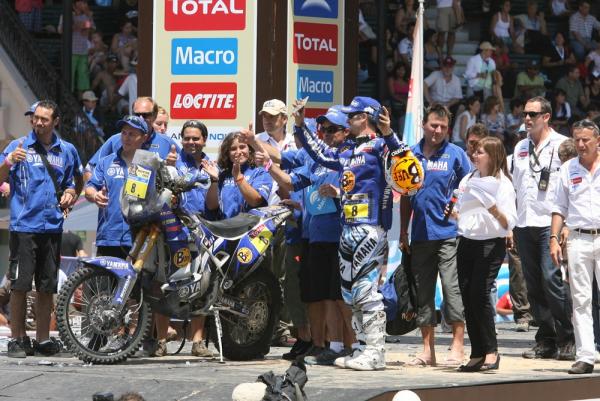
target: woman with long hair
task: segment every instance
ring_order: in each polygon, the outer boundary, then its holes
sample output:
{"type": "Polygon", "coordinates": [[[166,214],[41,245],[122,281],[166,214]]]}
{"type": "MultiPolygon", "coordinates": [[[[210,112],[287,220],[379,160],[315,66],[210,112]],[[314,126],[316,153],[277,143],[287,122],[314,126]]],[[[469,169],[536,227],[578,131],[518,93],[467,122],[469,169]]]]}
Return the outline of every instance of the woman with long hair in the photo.
{"type": "Polygon", "coordinates": [[[212,164],[206,160],[202,161],[202,166],[211,178],[211,184],[206,196],[206,211],[218,211],[219,218],[230,218],[256,207],[266,206],[272,186],[272,179],[264,167],[255,165],[255,151],[241,140],[241,132],[232,132],[227,135],[220,146],[217,164],[220,171],[212,164]]]}
{"type": "Polygon", "coordinates": [[[459,185],[459,198],[452,216],[458,220],[458,237],[457,263],[459,283],[465,311],[466,325],[471,344],[471,354],[469,363],[459,366],[459,371],[466,372],[498,369],[500,360],[497,350],[497,343],[494,320],[495,306],[490,303],[490,293],[506,253],[506,238],[516,223],[516,195],[507,168],[506,153],[502,141],[495,137],[488,136],[481,139],[473,156],[473,160],[476,170],[464,178],[459,185]]]}
{"type": "Polygon", "coordinates": [[[486,98],[483,104],[483,112],[481,117],[481,121],[486,127],[491,135],[495,136],[504,141],[504,132],[506,128],[506,120],[503,111],[503,106],[497,96],[493,95],[486,98]]]}

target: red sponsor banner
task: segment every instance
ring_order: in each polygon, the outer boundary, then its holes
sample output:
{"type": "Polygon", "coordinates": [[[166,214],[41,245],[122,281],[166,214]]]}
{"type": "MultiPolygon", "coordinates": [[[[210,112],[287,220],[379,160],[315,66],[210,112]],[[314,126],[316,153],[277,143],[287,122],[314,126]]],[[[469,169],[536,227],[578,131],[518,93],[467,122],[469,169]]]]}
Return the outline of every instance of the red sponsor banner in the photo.
{"type": "Polygon", "coordinates": [[[246,26],[246,0],[165,0],[165,31],[197,31],[244,30],[246,26]]]}
{"type": "Polygon", "coordinates": [[[329,24],[322,24],[299,22],[294,22],[293,50],[293,62],[300,64],[329,65],[338,65],[338,29],[337,25],[329,24]]]}
{"type": "Polygon", "coordinates": [[[237,83],[206,83],[171,83],[171,98],[171,117],[174,119],[236,119],[237,115],[237,83]]]}
{"type": "Polygon", "coordinates": [[[325,115],[328,109],[324,108],[305,108],[305,116],[308,118],[315,118],[321,115],[325,115]]]}

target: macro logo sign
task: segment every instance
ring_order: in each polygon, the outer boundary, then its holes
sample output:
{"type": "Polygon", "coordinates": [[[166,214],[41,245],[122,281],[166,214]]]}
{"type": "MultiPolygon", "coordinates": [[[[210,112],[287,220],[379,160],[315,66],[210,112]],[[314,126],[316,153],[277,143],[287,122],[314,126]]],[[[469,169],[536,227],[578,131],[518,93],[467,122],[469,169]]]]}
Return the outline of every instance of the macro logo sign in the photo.
{"type": "Polygon", "coordinates": [[[200,83],[172,83],[170,99],[171,112],[173,119],[235,119],[237,116],[237,84],[226,82],[217,83],[209,82],[202,82],[200,83]]]}
{"type": "Polygon", "coordinates": [[[307,17],[328,18],[338,18],[338,0],[294,0],[294,15],[307,17]]]}
{"type": "Polygon", "coordinates": [[[237,74],[238,66],[238,40],[235,38],[201,38],[179,39],[172,39],[171,70],[172,75],[233,75],[237,74]]]}
{"type": "Polygon", "coordinates": [[[333,71],[308,70],[300,69],[298,70],[297,91],[297,98],[301,99],[308,96],[311,101],[320,102],[333,102],[334,90],[334,75],[333,71]]]}
{"type": "Polygon", "coordinates": [[[334,65],[338,65],[338,29],[337,25],[329,24],[320,24],[300,22],[294,22],[293,50],[293,59],[294,63],[301,64],[334,65]]]}
{"type": "Polygon", "coordinates": [[[242,30],[246,29],[246,0],[165,0],[165,31],[219,31],[242,30]]]}

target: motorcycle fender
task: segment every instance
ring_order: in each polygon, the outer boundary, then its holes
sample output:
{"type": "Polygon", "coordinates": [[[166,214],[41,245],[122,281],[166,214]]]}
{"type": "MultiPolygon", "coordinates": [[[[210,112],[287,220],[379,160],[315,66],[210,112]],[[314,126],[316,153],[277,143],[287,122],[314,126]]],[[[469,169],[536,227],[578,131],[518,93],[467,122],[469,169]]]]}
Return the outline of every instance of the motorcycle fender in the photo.
{"type": "Polygon", "coordinates": [[[108,271],[116,277],[118,281],[118,286],[116,294],[113,301],[118,304],[123,304],[125,296],[126,289],[131,281],[137,279],[137,274],[131,263],[122,259],[114,257],[108,257],[100,256],[102,257],[86,258],[82,260],[82,264],[106,270],[108,271]]]}

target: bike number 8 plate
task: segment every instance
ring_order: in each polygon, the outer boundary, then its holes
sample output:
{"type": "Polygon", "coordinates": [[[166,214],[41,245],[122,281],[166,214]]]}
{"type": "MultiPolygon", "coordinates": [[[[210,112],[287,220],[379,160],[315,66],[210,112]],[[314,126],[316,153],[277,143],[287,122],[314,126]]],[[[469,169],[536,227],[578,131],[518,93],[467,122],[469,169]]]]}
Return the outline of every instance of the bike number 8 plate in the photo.
{"type": "Polygon", "coordinates": [[[259,253],[262,254],[266,249],[269,245],[273,234],[269,229],[265,227],[256,237],[250,239],[250,241],[259,253]]]}
{"type": "Polygon", "coordinates": [[[145,199],[146,197],[151,174],[151,170],[145,168],[140,166],[135,166],[130,169],[127,180],[125,184],[125,193],[136,197],[140,199],[145,199]]]}

